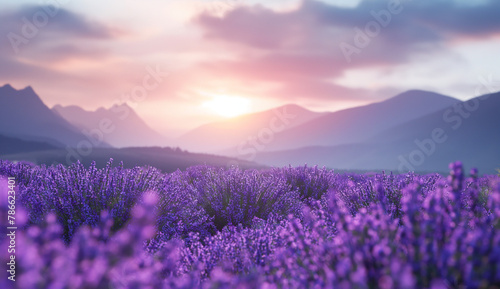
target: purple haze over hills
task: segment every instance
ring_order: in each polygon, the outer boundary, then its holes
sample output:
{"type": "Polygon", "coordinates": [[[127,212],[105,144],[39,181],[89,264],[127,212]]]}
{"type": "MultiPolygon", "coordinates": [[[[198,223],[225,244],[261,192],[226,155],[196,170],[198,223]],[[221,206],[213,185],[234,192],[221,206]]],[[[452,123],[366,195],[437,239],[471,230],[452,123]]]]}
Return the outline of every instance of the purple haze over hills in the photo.
{"type": "Polygon", "coordinates": [[[329,146],[353,143],[363,142],[381,132],[390,128],[414,119],[421,117],[459,102],[457,99],[431,92],[416,90],[412,90],[403,93],[384,101],[363,106],[352,108],[330,113],[279,134],[272,143],[267,146],[266,150],[270,151],[275,150],[282,150],[298,148],[308,146],[329,146]]]}
{"type": "Polygon", "coordinates": [[[289,104],[272,109],[255,113],[240,116],[217,122],[206,124],[190,131],[178,138],[178,145],[185,149],[203,152],[215,152],[228,154],[228,150],[246,141],[250,138],[256,138],[262,131],[267,129],[284,130],[290,129],[315,119],[325,114],[313,112],[295,104],[289,104]]]}
{"type": "MultiPolygon", "coordinates": [[[[8,84],[0,88],[0,159],[15,161],[23,160],[37,164],[64,164],[69,165],[68,158],[72,163],[78,159],[87,167],[92,161],[96,161],[98,167],[103,167],[112,157],[118,162],[123,161],[125,167],[145,166],[152,165],[166,172],[171,172],[200,164],[204,164],[223,167],[237,160],[231,158],[205,154],[194,154],[178,149],[154,147],[149,142],[147,147],[112,148],[105,142],[101,142],[101,146],[95,146],[88,153],[82,154],[77,158],[72,154],[68,154],[67,146],[74,147],[82,140],[91,141],[86,135],[81,133],[86,125],[92,128],[94,124],[99,125],[99,121],[105,118],[120,118],[113,122],[116,134],[110,133],[106,135],[111,141],[123,141],[122,145],[129,145],[143,141],[160,141],[164,143],[164,139],[152,130],[126,105],[116,106],[108,110],[100,109],[94,112],[85,111],[79,107],[49,109],[30,87],[22,90],[16,90],[8,84]],[[76,125],[71,124],[62,117],[56,110],[65,113],[72,114],[73,119],[80,117],[81,122],[76,125]]],[[[251,162],[239,161],[241,168],[261,168],[264,166],[251,162]]]]}
{"type": "Polygon", "coordinates": [[[397,125],[379,133],[362,142],[332,146],[310,146],[297,149],[271,152],[264,152],[257,154],[256,161],[264,164],[280,166],[289,164],[296,165],[312,164],[343,169],[392,170],[396,172],[415,171],[435,171],[440,168],[446,168],[448,163],[460,159],[466,164],[478,167],[482,173],[495,173],[500,166],[500,93],[475,98],[467,102],[461,102],[422,117],[397,125]],[[476,103],[478,108],[467,110],[465,106],[474,108],[476,103]]]}
{"type": "Polygon", "coordinates": [[[6,155],[11,154],[31,152],[38,151],[43,151],[57,149],[59,148],[46,142],[27,141],[16,138],[8,137],[0,135],[0,155],[6,155]]]}
{"type": "MultiPolygon", "coordinates": [[[[495,168],[500,168],[500,93],[476,98],[465,103],[453,98],[431,92],[412,90],[381,102],[330,113],[319,113],[310,111],[297,105],[288,105],[201,126],[180,137],[177,141],[181,148],[203,152],[216,152],[274,166],[310,164],[343,169],[434,171],[457,159],[479,167],[484,173],[493,173],[495,168]],[[249,140],[257,141],[264,131],[274,131],[270,141],[257,150],[249,140]],[[243,143],[247,150],[252,148],[255,158],[249,159],[239,149],[243,143]],[[429,143],[436,129],[441,129],[439,142],[429,143]]],[[[47,163],[65,158],[64,147],[76,145],[79,141],[89,139],[81,131],[98,128],[103,119],[109,120],[115,127],[113,132],[104,134],[104,147],[109,143],[118,147],[164,145],[167,140],[153,130],[127,105],[115,106],[109,109],[102,108],[92,112],[75,106],[48,108],[30,87],[17,91],[8,84],[0,88],[0,138],[9,158],[20,159],[29,154],[29,160],[41,160],[47,163]]],[[[162,162],[170,162],[176,157],[180,163],[195,163],[198,156],[175,150],[167,151],[144,148],[145,155],[136,155],[137,151],[108,149],[96,151],[92,156],[103,159],[108,155],[115,154],[138,164],[152,161],[156,152],[163,154],[162,162]]],[[[227,160],[209,159],[215,163],[223,163],[227,160]]]]}
{"type": "Polygon", "coordinates": [[[95,111],[88,111],[76,106],[64,106],[56,105],[51,109],[75,126],[88,132],[93,132],[93,137],[97,139],[102,137],[105,142],[117,147],[146,146],[165,146],[171,142],[168,139],[152,129],[139,117],[131,107],[126,104],[112,106],[110,109],[100,108],[95,111]],[[100,129],[103,123],[105,129],[100,129]]]}
{"type": "MultiPolygon", "coordinates": [[[[80,131],[47,107],[31,87],[27,87],[21,90],[17,90],[7,84],[0,88],[0,135],[31,141],[44,142],[60,147],[65,146],[76,147],[78,143],[86,138],[80,131]]],[[[103,143],[101,147],[108,147],[107,143],[103,143]]]]}
{"type": "MultiPolygon", "coordinates": [[[[253,127],[248,131],[246,123],[233,122],[229,120],[224,124],[230,127],[229,129],[218,124],[208,124],[185,134],[190,138],[183,138],[182,147],[186,147],[186,144],[197,143],[201,149],[206,141],[211,145],[205,146],[205,151],[212,151],[242,158],[252,157],[255,153],[265,151],[277,151],[288,150],[311,146],[330,146],[363,142],[383,131],[395,126],[431,113],[460,102],[454,98],[431,92],[416,90],[411,90],[384,101],[334,112],[318,113],[312,112],[298,106],[289,106],[307,116],[305,118],[289,119],[290,125],[286,126],[284,130],[273,134],[272,141],[264,144],[262,140],[256,144],[251,142],[258,139],[258,134],[269,127],[269,116],[263,118],[258,114],[244,116],[253,127]],[[224,146],[229,149],[221,150],[224,146]]],[[[269,115],[269,111],[265,112],[269,115]]]]}

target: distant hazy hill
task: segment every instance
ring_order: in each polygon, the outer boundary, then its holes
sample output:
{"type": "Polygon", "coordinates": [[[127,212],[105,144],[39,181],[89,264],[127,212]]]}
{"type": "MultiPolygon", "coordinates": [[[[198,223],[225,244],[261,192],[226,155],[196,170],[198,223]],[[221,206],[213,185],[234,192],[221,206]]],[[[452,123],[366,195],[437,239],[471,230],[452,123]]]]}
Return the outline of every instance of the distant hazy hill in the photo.
{"type": "Polygon", "coordinates": [[[256,161],[270,165],[294,165],[313,164],[324,165],[332,168],[351,169],[383,169],[397,171],[446,171],[448,163],[458,160],[463,161],[467,167],[475,166],[479,168],[482,173],[495,173],[495,169],[500,167],[500,92],[470,100],[467,104],[463,103],[440,110],[395,126],[379,133],[362,142],[335,146],[312,146],[291,150],[272,152],[262,152],[257,155],[256,161]]]}
{"type": "MultiPolygon", "coordinates": [[[[251,160],[261,164],[277,166],[310,164],[350,170],[389,170],[400,172],[411,170],[420,171],[446,171],[448,163],[460,159],[468,166],[477,166],[482,173],[494,173],[496,168],[500,168],[500,93],[479,97],[464,103],[452,98],[430,92],[412,90],[381,102],[331,113],[315,113],[296,105],[288,105],[274,109],[204,125],[180,137],[178,143],[185,150],[223,153],[245,159],[249,154],[251,160]],[[248,155],[241,155],[242,147],[248,155]]],[[[100,129],[105,138],[86,155],[77,155],[85,165],[95,160],[103,165],[111,158],[125,162],[125,166],[152,165],[167,171],[171,171],[205,163],[217,166],[224,166],[235,163],[235,159],[211,155],[190,153],[176,149],[151,147],[114,149],[108,143],[118,146],[150,146],[154,144],[165,146],[164,139],[145,124],[130,107],[125,105],[89,112],[75,106],[48,108],[30,87],[19,91],[6,84],[0,88],[0,158],[12,160],[27,160],[39,164],[68,163],[76,161],[76,157],[68,151],[67,147],[75,147],[82,141],[89,141],[89,135],[94,135],[96,129],[100,129]],[[107,131],[102,131],[104,122],[107,131]]],[[[244,168],[260,168],[258,164],[239,160],[239,165],[244,168]]]]}
{"type": "Polygon", "coordinates": [[[395,126],[437,111],[459,102],[459,100],[446,96],[430,92],[418,90],[411,90],[384,101],[367,105],[329,113],[298,126],[283,132],[276,136],[275,140],[267,146],[266,150],[281,150],[298,148],[308,146],[329,146],[361,142],[365,141],[376,134],[395,126]]]}
{"type": "Polygon", "coordinates": [[[168,142],[165,138],[151,128],[137,115],[135,111],[126,104],[116,105],[109,109],[101,108],[95,111],[88,111],[76,106],[64,106],[56,105],[52,109],[69,122],[81,129],[88,131],[92,131],[101,130],[104,141],[116,147],[139,146],[166,146],[168,142]],[[99,129],[104,124],[106,129],[99,129]]]}
{"type": "Polygon", "coordinates": [[[279,132],[298,126],[321,116],[323,114],[313,112],[296,105],[286,105],[273,109],[241,116],[201,126],[183,135],[177,140],[180,147],[190,150],[206,152],[220,152],[237,146],[251,138],[258,138],[260,134],[265,134],[270,131],[279,132]]]}
{"type": "Polygon", "coordinates": [[[44,142],[29,141],[8,137],[0,135],[0,159],[2,155],[30,152],[56,149],[57,147],[44,142]]]}
{"type": "MultiPolygon", "coordinates": [[[[78,143],[86,138],[80,131],[47,107],[31,87],[27,87],[21,90],[17,90],[9,85],[4,85],[0,90],[0,134],[10,137],[33,141],[46,142],[56,146],[69,146],[76,147],[78,143]]],[[[104,142],[100,146],[109,146],[104,142]]]]}
{"type": "Polygon", "coordinates": [[[217,166],[225,166],[237,164],[243,168],[262,168],[262,165],[213,155],[189,153],[178,149],[151,147],[155,143],[165,146],[164,139],[145,124],[130,107],[125,105],[112,107],[110,110],[100,109],[94,112],[86,111],[76,106],[64,107],[57,106],[52,110],[48,108],[30,87],[18,91],[8,84],[0,88],[0,159],[16,161],[28,161],[38,164],[45,164],[49,165],[60,163],[66,165],[80,160],[88,166],[94,159],[99,166],[104,166],[110,158],[114,158],[116,162],[123,161],[126,167],[151,165],[168,172],[196,165],[205,164],[217,166]],[[95,136],[96,128],[103,132],[104,141],[95,142],[89,153],[77,153],[77,146],[82,140],[93,142],[88,136],[95,136]],[[107,141],[112,142],[118,146],[150,146],[148,147],[111,148],[107,141]],[[66,119],[71,120],[71,125],[66,119]]]}
{"type": "MultiPolygon", "coordinates": [[[[221,167],[231,166],[236,164],[241,168],[246,169],[253,168],[257,169],[264,168],[265,166],[250,162],[241,161],[225,157],[205,154],[195,154],[175,149],[153,147],[149,148],[124,148],[120,149],[108,148],[95,148],[90,155],[81,157],[81,162],[87,166],[95,160],[98,167],[103,167],[112,157],[116,163],[123,161],[125,167],[129,168],[137,166],[153,166],[165,172],[172,172],[178,169],[183,170],[192,166],[204,164],[221,167]]],[[[68,152],[62,149],[55,150],[49,150],[0,156],[1,159],[16,161],[22,160],[32,162],[36,164],[46,164],[48,165],[61,163],[67,166],[68,152]]],[[[69,157],[70,162],[76,162],[75,158],[69,157]]]]}

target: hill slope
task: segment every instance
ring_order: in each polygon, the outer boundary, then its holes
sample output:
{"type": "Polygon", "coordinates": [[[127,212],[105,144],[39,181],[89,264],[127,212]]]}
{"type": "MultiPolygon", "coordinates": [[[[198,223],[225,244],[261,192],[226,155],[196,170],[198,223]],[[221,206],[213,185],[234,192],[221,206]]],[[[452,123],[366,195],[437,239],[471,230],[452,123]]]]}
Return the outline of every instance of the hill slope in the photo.
{"type": "Polygon", "coordinates": [[[132,108],[125,104],[112,106],[110,109],[100,108],[95,111],[88,111],[76,106],[64,106],[57,105],[51,109],[56,112],[70,123],[79,128],[88,131],[101,131],[104,141],[116,147],[139,146],[151,146],[158,145],[163,146],[167,145],[167,140],[162,136],[147,125],[135,112],[132,108]]]}
{"type": "Polygon", "coordinates": [[[289,129],[301,124],[305,123],[322,115],[321,113],[313,112],[296,105],[285,105],[274,109],[241,116],[222,121],[201,126],[183,135],[177,140],[180,147],[190,150],[208,152],[222,152],[233,147],[237,146],[251,138],[258,138],[260,134],[265,134],[271,131],[273,133],[289,129]]]}
{"type": "MultiPolygon", "coordinates": [[[[226,157],[204,154],[196,154],[169,148],[149,147],[151,148],[123,148],[119,149],[111,148],[95,148],[88,156],[80,156],[80,160],[84,165],[88,166],[92,161],[96,161],[98,167],[104,167],[111,157],[117,162],[123,161],[125,167],[129,168],[137,166],[153,166],[165,172],[172,172],[179,169],[183,170],[192,166],[205,164],[220,167],[224,167],[236,165],[244,169],[248,169],[253,168],[257,169],[264,168],[265,166],[250,162],[242,161],[226,157]]],[[[78,161],[64,149],[49,150],[23,153],[0,156],[1,159],[16,161],[22,160],[31,162],[37,164],[42,164],[51,165],[60,163],[66,165],[78,161]]]]}
{"type": "Polygon", "coordinates": [[[57,147],[44,142],[29,141],[8,137],[0,135],[0,156],[10,154],[21,153],[46,150],[57,149],[57,147]]]}
{"type": "Polygon", "coordinates": [[[500,167],[500,101],[500,93],[475,98],[466,103],[461,103],[404,123],[381,132],[363,142],[343,145],[318,147],[313,146],[296,149],[272,152],[264,152],[257,155],[256,161],[270,165],[302,165],[306,163],[322,165],[333,168],[350,169],[383,169],[403,172],[411,170],[420,171],[427,171],[446,170],[448,163],[459,159],[469,166],[476,166],[484,173],[495,173],[495,169],[500,167]],[[476,105],[476,109],[466,110],[476,105]]]}
{"type": "MultiPolygon", "coordinates": [[[[68,146],[75,147],[82,141],[88,139],[80,131],[47,107],[31,87],[27,87],[21,90],[17,90],[8,84],[0,88],[0,134],[7,136],[25,140],[47,142],[56,146],[68,146]]],[[[105,142],[99,146],[110,147],[105,142]]]]}
{"type": "Polygon", "coordinates": [[[384,101],[363,106],[343,110],[327,114],[279,134],[272,143],[268,146],[267,150],[282,150],[298,148],[308,146],[329,146],[353,143],[362,142],[379,133],[392,127],[437,111],[450,106],[461,101],[450,97],[430,92],[418,90],[411,90],[384,101]]]}

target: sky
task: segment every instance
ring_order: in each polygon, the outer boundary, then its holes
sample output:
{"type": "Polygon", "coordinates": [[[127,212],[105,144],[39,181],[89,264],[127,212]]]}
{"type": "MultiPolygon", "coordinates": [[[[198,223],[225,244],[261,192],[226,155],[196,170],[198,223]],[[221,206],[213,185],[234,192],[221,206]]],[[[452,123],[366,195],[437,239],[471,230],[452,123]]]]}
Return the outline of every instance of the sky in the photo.
{"type": "Polygon", "coordinates": [[[126,102],[153,128],[163,133],[179,133],[204,123],[293,103],[315,111],[332,111],[383,100],[410,89],[430,90],[465,100],[473,97],[481,78],[500,78],[500,1],[430,0],[266,0],[111,0],[105,1],[83,0],[0,0],[0,85],[8,83],[19,89],[31,85],[49,107],[56,105],[78,105],[89,110],[126,102]]]}

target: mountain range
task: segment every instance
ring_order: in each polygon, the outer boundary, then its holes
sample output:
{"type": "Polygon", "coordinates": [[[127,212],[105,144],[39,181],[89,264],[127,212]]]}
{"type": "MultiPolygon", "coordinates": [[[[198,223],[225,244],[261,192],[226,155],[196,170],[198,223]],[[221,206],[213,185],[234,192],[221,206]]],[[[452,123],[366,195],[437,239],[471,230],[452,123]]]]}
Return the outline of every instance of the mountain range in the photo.
{"type": "Polygon", "coordinates": [[[461,159],[466,165],[478,167],[482,173],[494,173],[500,166],[500,93],[482,96],[463,102],[455,98],[427,91],[411,90],[379,102],[334,112],[314,112],[293,104],[203,125],[188,132],[176,139],[168,139],[153,130],[126,104],[89,111],[76,106],[55,106],[50,110],[30,87],[18,91],[7,84],[0,89],[0,158],[15,160],[27,160],[37,163],[62,163],[78,159],[89,164],[92,159],[105,163],[108,157],[126,161],[130,165],[153,165],[169,170],[203,163],[221,165],[238,162],[242,167],[301,165],[316,165],[345,170],[389,170],[397,172],[418,171],[446,171],[447,163],[461,159]],[[82,142],[93,145],[89,153],[76,155],[68,152],[82,151],[82,142]],[[162,147],[176,145],[186,150],[199,152],[195,154],[178,149],[162,147]]]}
{"type": "MultiPolygon", "coordinates": [[[[315,113],[293,105],[278,108],[278,111],[286,111],[282,108],[292,107],[290,115],[296,115],[296,118],[290,117],[289,121],[290,125],[285,127],[282,131],[273,133],[271,141],[265,140],[263,135],[270,126],[269,121],[263,123],[249,131],[236,118],[233,125],[220,128],[217,124],[210,124],[202,126],[188,133],[190,142],[203,143],[210,140],[209,135],[218,136],[211,141],[222,143],[216,152],[245,159],[253,159],[257,153],[264,152],[297,149],[312,146],[332,146],[345,144],[362,143],[390,128],[432,113],[461,102],[454,98],[431,92],[416,90],[411,90],[380,102],[333,112],[315,113]],[[223,145],[226,149],[222,150],[223,145]]],[[[267,116],[267,121],[275,110],[252,114],[239,118],[245,118],[247,123],[258,123],[262,115],[267,116]]],[[[213,144],[205,150],[214,149],[213,144]]],[[[228,120],[224,123],[231,123],[232,120],[228,120]]]]}
{"type": "Polygon", "coordinates": [[[285,131],[275,138],[274,142],[268,146],[267,150],[278,150],[298,148],[314,145],[321,146],[329,146],[354,143],[364,142],[370,138],[396,125],[401,124],[437,111],[455,104],[461,101],[454,98],[431,92],[418,90],[411,90],[395,96],[384,101],[363,106],[356,107],[326,114],[318,118],[291,129],[285,131]]]}
{"type": "Polygon", "coordinates": [[[253,138],[259,138],[259,134],[264,134],[266,131],[277,132],[285,131],[309,122],[325,114],[313,112],[297,105],[290,104],[269,110],[240,116],[217,122],[206,124],[192,130],[180,136],[177,140],[177,145],[183,148],[197,151],[230,154],[231,150],[235,147],[253,138]]]}
{"type": "Polygon", "coordinates": [[[154,144],[164,146],[169,141],[148,127],[144,121],[126,104],[114,106],[109,109],[101,108],[95,111],[88,111],[76,106],[48,108],[30,86],[18,91],[9,85],[4,85],[0,90],[0,159],[15,161],[27,161],[37,164],[69,164],[78,160],[88,166],[92,161],[96,161],[98,167],[103,167],[111,157],[118,161],[123,161],[125,167],[152,165],[166,172],[170,172],[200,164],[205,164],[217,166],[225,166],[237,164],[243,168],[262,168],[258,164],[227,157],[207,154],[195,154],[185,151],[168,147],[159,147],[154,144]]]}
{"type": "Polygon", "coordinates": [[[170,141],[168,139],[152,129],[139,117],[131,107],[125,104],[115,105],[108,109],[102,107],[94,111],[88,111],[83,109],[78,106],[65,106],[57,105],[52,108],[57,114],[79,129],[93,135],[94,139],[103,139],[103,141],[115,147],[146,146],[166,146],[170,141]]]}
{"type": "MultiPolygon", "coordinates": [[[[58,147],[63,147],[67,146],[76,147],[80,142],[87,138],[79,130],[63,118],[46,106],[30,86],[18,91],[9,85],[4,85],[0,90],[0,135],[7,137],[15,138],[27,141],[43,142],[58,147]]],[[[103,142],[98,146],[103,147],[109,147],[109,145],[103,142]]]]}
{"type": "Polygon", "coordinates": [[[385,169],[397,172],[416,171],[438,171],[445,172],[449,163],[460,159],[465,165],[478,167],[482,173],[495,173],[500,166],[500,93],[495,93],[474,98],[465,102],[457,102],[450,106],[414,119],[401,123],[395,123],[391,127],[372,135],[360,142],[355,142],[330,146],[307,146],[296,149],[259,153],[254,160],[261,163],[275,166],[312,164],[349,170],[354,169],[376,170],[385,169]]]}
{"type": "Polygon", "coordinates": [[[468,166],[476,166],[484,173],[495,173],[500,165],[500,94],[485,95],[463,102],[455,98],[427,91],[411,90],[380,102],[334,112],[316,113],[294,105],[289,105],[220,122],[204,125],[185,134],[181,139],[187,144],[199,144],[207,151],[212,151],[271,166],[307,165],[316,165],[345,170],[390,170],[396,172],[416,171],[421,172],[446,172],[449,163],[460,159],[468,166]],[[288,123],[279,130],[272,130],[272,121],[277,111],[290,115],[287,119],[288,123]]]}

